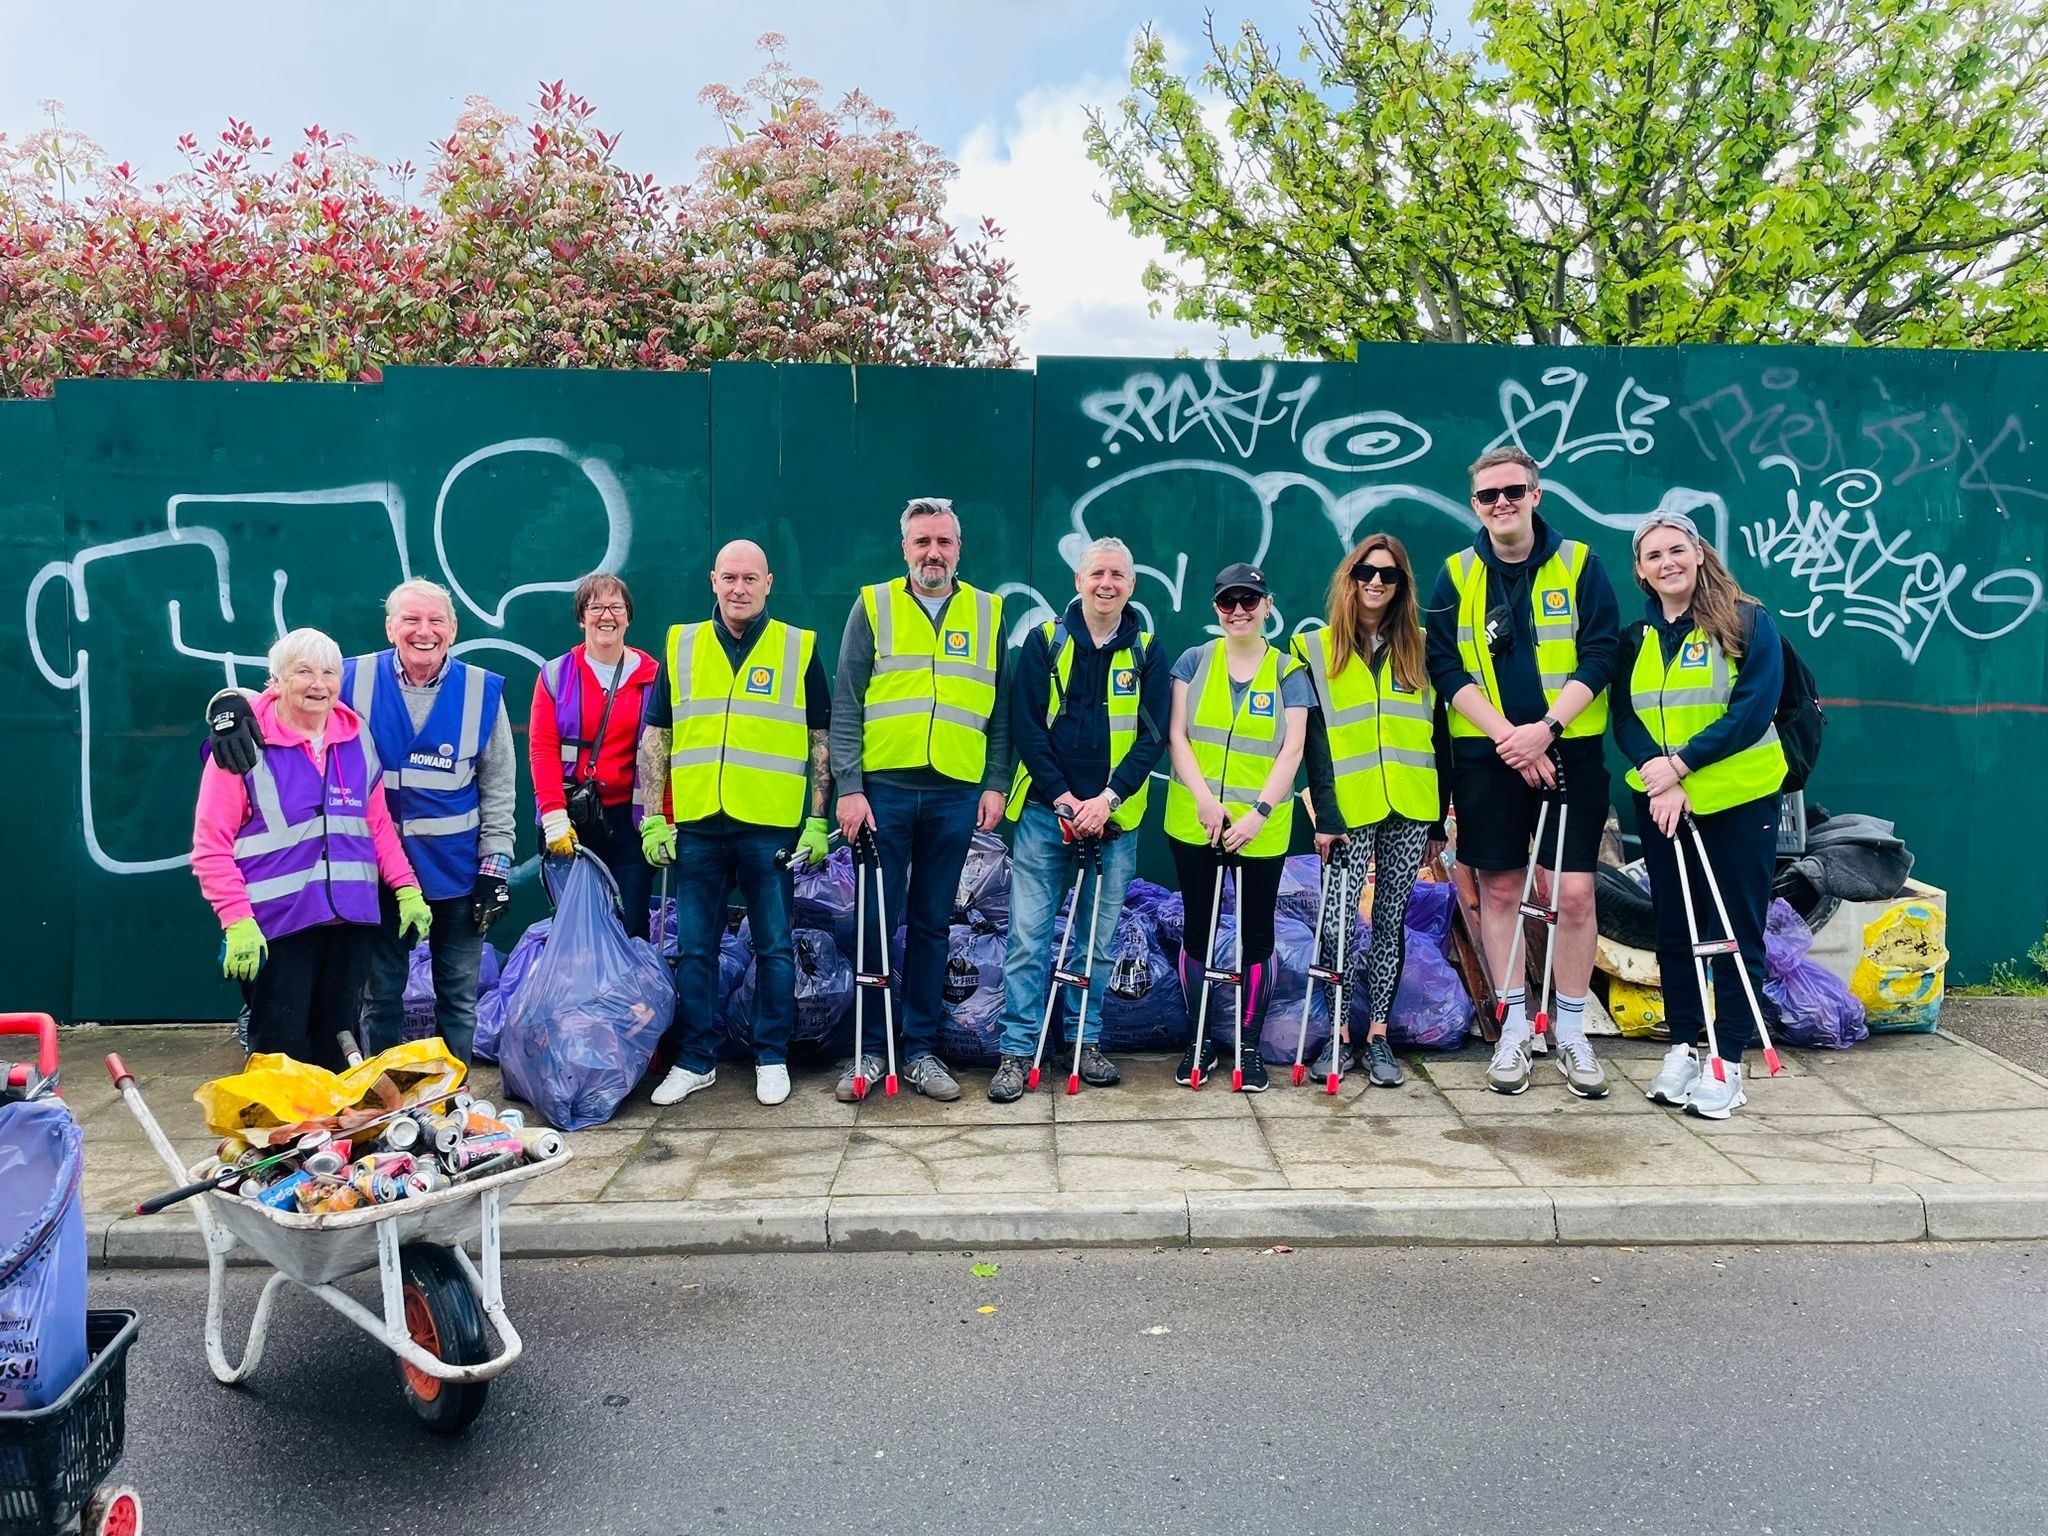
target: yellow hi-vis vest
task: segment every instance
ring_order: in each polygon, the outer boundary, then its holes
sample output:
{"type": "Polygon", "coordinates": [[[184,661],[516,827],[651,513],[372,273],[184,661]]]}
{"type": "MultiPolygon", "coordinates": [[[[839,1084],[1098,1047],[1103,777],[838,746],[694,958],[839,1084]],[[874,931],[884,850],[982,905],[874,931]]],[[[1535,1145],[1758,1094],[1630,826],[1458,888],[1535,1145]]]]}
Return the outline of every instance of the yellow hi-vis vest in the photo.
{"type": "Polygon", "coordinates": [[[721,811],[736,820],[766,827],[795,827],[803,820],[808,744],[805,679],[814,652],[815,634],[771,619],[763,625],[741,667],[735,672],[711,620],[671,627],[665,649],[673,723],[670,768],[674,818],[678,824],[705,819],[721,811]]]}
{"type": "Polygon", "coordinates": [[[953,779],[979,784],[986,768],[987,726],[994,708],[1001,640],[1001,597],[959,583],[934,624],[909,590],[907,577],[862,588],[862,600],[875,642],[875,662],[863,702],[863,771],[930,767],[953,779]]]}
{"type": "MultiPolygon", "coordinates": [[[[1726,713],[1739,667],[1700,628],[1691,629],[1667,668],[1657,630],[1646,625],[1631,677],[1631,702],[1651,736],[1665,751],[1681,751],[1686,744],[1726,713]]],[[[1780,792],[1788,765],[1773,722],[1756,743],[1690,773],[1682,782],[1695,813],[1706,815],[1780,792]]],[[[1638,771],[1632,767],[1626,779],[1640,793],[1645,787],[1638,771]]]]}
{"type": "Polygon", "coordinates": [[[1417,691],[1401,689],[1388,659],[1383,678],[1363,655],[1355,653],[1341,673],[1329,673],[1334,632],[1327,628],[1295,636],[1293,651],[1308,667],[1322,713],[1334,770],[1337,801],[1346,829],[1366,828],[1383,820],[1392,812],[1411,820],[1434,823],[1440,808],[1432,729],[1433,694],[1426,678],[1417,691]]]}
{"type": "MultiPolygon", "coordinates": [[[[1135,648],[1121,648],[1112,655],[1107,675],[1108,689],[1106,702],[1110,731],[1111,775],[1136,743],[1139,721],[1140,687],[1138,660],[1153,643],[1149,632],[1139,631],[1135,648]]],[[[1058,632],[1065,637],[1054,660],[1049,683],[1045,722],[1049,731],[1055,721],[1070,681],[1076,642],[1057,621],[1048,620],[1040,627],[1050,648],[1058,632]]],[[[1143,818],[1146,801],[1149,777],[1110,817],[1112,823],[1126,832],[1136,828],[1143,818]]],[[[1013,822],[1021,817],[1031,780],[1020,756],[1009,795],[1007,815],[1013,822]]]]}
{"type": "MultiPolygon", "coordinates": [[[[1221,638],[1206,646],[1188,688],[1186,706],[1188,743],[1207,786],[1235,819],[1249,812],[1261,795],[1268,774],[1285,743],[1285,717],[1278,684],[1301,664],[1270,644],[1238,707],[1233,713],[1229,672],[1221,638]]],[[[1168,788],[1164,830],[1173,839],[1196,846],[1207,842],[1194,795],[1176,778],[1168,788]]],[[[1239,853],[1247,858],[1284,855],[1292,832],[1293,796],[1283,791],[1263,828],[1239,853]]]]}
{"type": "MultiPolygon", "coordinates": [[[[1536,571],[1531,585],[1537,665],[1546,702],[1553,707],[1577,665],[1576,637],[1579,621],[1575,584],[1589,552],[1580,541],[1566,540],[1536,571]]],[[[1460,657],[1496,708],[1502,704],[1486,635],[1488,571],[1477,551],[1469,548],[1451,556],[1447,563],[1459,596],[1456,636],[1460,657]]],[[[1604,689],[1563,729],[1565,737],[1597,737],[1605,731],[1609,715],[1607,693],[1604,689]]],[[[1453,707],[1447,718],[1451,735],[1478,738],[1486,733],[1453,707]]]]}

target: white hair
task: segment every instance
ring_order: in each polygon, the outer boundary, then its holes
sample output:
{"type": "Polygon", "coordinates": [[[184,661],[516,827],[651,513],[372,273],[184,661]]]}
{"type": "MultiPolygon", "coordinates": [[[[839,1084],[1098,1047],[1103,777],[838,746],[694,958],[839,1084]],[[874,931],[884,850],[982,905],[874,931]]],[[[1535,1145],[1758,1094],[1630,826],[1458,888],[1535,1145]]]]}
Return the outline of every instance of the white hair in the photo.
{"type": "Polygon", "coordinates": [[[912,498],[903,510],[899,520],[900,534],[907,539],[912,519],[921,516],[945,516],[954,520],[956,535],[960,530],[960,520],[949,498],[933,497],[912,498]]]}
{"type": "Polygon", "coordinates": [[[338,674],[342,667],[342,655],[338,644],[323,631],[309,627],[292,630],[274,642],[268,652],[269,675],[272,681],[281,681],[303,664],[330,668],[338,674]]]}
{"type": "Polygon", "coordinates": [[[1116,554],[1122,557],[1130,571],[1135,575],[1135,561],[1132,551],[1124,541],[1114,536],[1103,536],[1095,539],[1087,545],[1081,553],[1080,562],[1076,567],[1077,573],[1086,569],[1095,556],[1102,554],[1116,554]]]}
{"type": "Polygon", "coordinates": [[[456,616],[451,592],[448,588],[427,578],[415,577],[401,582],[388,594],[384,604],[385,617],[389,619],[394,616],[400,604],[409,597],[433,598],[441,602],[446,608],[452,622],[456,616]]]}

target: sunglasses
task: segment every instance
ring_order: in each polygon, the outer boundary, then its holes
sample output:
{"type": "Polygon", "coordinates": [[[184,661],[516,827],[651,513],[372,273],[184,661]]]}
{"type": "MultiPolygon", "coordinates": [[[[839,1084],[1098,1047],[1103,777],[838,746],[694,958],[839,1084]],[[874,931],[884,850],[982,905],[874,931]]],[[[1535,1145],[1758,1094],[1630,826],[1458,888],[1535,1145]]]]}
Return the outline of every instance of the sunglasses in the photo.
{"type": "Polygon", "coordinates": [[[1352,580],[1362,585],[1378,583],[1395,589],[1402,585],[1404,578],[1398,567],[1373,565],[1362,561],[1353,566],[1350,573],[1352,580]]]}
{"type": "Polygon", "coordinates": [[[1493,487],[1477,490],[1473,493],[1473,499],[1483,506],[1494,506],[1502,497],[1515,504],[1524,500],[1533,489],[1527,482],[1498,487],[1493,487]]]}
{"type": "Polygon", "coordinates": [[[1242,590],[1233,590],[1217,595],[1214,604],[1218,611],[1227,613],[1232,611],[1255,612],[1263,598],[1260,594],[1242,590]]]}

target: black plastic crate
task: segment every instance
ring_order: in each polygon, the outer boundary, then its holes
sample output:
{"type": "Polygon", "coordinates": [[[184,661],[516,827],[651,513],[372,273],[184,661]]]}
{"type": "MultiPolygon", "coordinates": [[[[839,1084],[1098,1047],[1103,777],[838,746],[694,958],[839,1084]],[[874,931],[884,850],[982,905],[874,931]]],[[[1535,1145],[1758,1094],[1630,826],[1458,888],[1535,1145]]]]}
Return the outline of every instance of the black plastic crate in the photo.
{"type": "Polygon", "coordinates": [[[129,1310],[87,1311],[86,1330],[90,1364],[59,1400],[43,1408],[19,1413],[0,1413],[0,1536],[53,1536],[81,1511],[120,1457],[124,1445],[127,1353],[138,1334],[137,1314],[129,1310]]]}

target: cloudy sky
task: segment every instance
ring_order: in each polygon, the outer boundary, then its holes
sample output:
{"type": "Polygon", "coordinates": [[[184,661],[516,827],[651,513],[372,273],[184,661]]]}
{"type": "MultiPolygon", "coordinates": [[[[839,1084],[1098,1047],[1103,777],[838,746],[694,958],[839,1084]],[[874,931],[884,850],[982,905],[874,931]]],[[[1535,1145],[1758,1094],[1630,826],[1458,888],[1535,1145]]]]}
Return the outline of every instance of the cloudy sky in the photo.
{"type": "MultiPolygon", "coordinates": [[[[757,69],[759,33],[783,32],[792,66],[820,80],[830,97],[858,86],[960,164],[952,209],[957,219],[991,213],[1005,228],[1031,314],[1024,343],[1031,353],[1211,354],[1215,330],[1149,317],[1139,275],[1152,251],[1109,219],[1095,200],[1101,181],[1080,147],[1085,106],[1114,103],[1126,85],[1130,39],[1150,22],[1188,59],[1200,48],[1205,7],[1194,0],[686,0],[587,0],[574,6],[542,0],[354,0],[322,4],[211,0],[187,6],[107,0],[0,0],[0,131],[14,138],[44,121],[39,102],[61,101],[70,124],[152,177],[179,169],[173,143],[183,131],[210,137],[232,114],[289,147],[307,123],[349,133],[379,159],[423,161],[472,93],[519,111],[533,102],[536,81],[560,78],[597,104],[599,124],[624,131],[620,160],[665,182],[687,181],[716,124],[695,98],[708,81],[740,85],[757,69]]],[[[1307,14],[1306,0],[1222,0],[1215,8],[1220,32],[1249,17],[1274,37],[1291,37],[1307,14]]]]}

